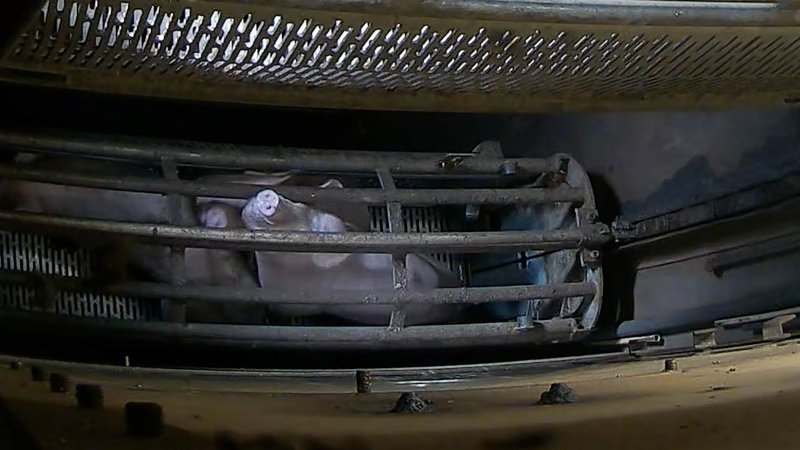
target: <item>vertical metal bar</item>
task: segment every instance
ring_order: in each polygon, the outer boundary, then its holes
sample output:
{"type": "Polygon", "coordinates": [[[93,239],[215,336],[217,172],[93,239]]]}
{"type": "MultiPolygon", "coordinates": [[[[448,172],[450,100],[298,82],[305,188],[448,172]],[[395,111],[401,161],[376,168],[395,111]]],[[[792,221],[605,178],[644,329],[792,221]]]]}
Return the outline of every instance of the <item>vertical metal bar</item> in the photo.
{"type": "MultiPolygon", "coordinates": [[[[394,288],[399,290],[406,289],[408,281],[406,262],[406,253],[396,253],[392,255],[393,277],[394,288]]],[[[402,207],[399,202],[387,202],[387,212],[389,227],[389,232],[394,233],[404,232],[403,226],[402,207]]],[[[403,328],[406,314],[402,306],[396,306],[392,312],[389,325],[389,329],[394,330],[399,330],[403,328]]],[[[382,188],[387,191],[392,191],[397,189],[393,178],[389,170],[385,169],[378,169],[377,174],[382,188]]]]}
{"type": "MultiPolygon", "coordinates": [[[[168,212],[169,225],[190,226],[195,225],[194,219],[189,213],[192,209],[190,199],[182,194],[167,194],[168,212]]],[[[171,284],[175,286],[182,286],[186,284],[185,247],[181,246],[170,246],[171,280],[171,284]]],[[[168,300],[162,300],[166,307],[168,321],[186,323],[186,303],[182,301],[168,300]]],[[[167,180],[174,181],[179,180],[178,170],[174,158],[162,158],[161,163],[163,175],[167,180]]]]}

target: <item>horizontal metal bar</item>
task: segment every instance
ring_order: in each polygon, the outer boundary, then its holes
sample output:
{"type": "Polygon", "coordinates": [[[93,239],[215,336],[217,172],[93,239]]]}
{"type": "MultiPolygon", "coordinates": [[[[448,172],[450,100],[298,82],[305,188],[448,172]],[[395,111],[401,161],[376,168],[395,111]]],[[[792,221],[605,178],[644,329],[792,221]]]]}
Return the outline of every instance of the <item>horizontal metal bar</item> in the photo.
{"type": "Polygon", "coordinates": [[[737,192],[702,203],[684,208],[680,210],[640,220],[631,224],[624,224],[621,228],[615,229],[615,234],[620,241],[629,242],[674,232],[711,222],[734,217],[786,201],[800,196],[800,173],[791,173],[780,179],[737,192]]]}
{"type": "Polygon", "coordinates": [[[777,257],[796,252],[800,250],[800,234],[796,233],[790,235],[773,238],[768,240],[746,245],[746,246],[721,252],[711,257],[707,262],[706,269],[719,276],[731,269],[748,265],[768,259],[777,257]]]}
{"type": "MultiPolygon", "coordinates": [[[[51,372],[65,373],[77,382],[89,382],[128,386],[142,384],[157,391],[216,392],[317,394],[330,393],[352,394],[356,369],[273,369],[169,368],[110,365],[35,358],[4,354],[0,357],[0,366],[7,367],[12,361],[21,362],[23,367],[40,366],[51,372]]],[[[461,365],[383,368],[368,368],[373,392],[406,392],[412,385],[415,391],[438,391],[493,388],[527,387],[538,377],[549,377],[554,373],[574,369],[585,372],[588,366],[598,367],[603,364],[639,361],[625,349],[617,352],[542,359],[531,359],[461,365]]],[[[399,358],[397,364],[408,364],[404,358],[399,358]]]]}
{"type": "Polygon", "coordinates": [[[0,309],[0,333],[14,333],[15,337],[36,330],[37,335],[48,334],[52,336],[60,334],[109,339],[135,339],[142,342],[150,340],[163,343],[171,341],[186,344],[246,345],[251,350],[274,348],[314,350],[404,349],[468,347],[536,343],[568,342],[584,336],[589,331],[577,327],[575,319],[555,319],[536,322],[529,328],[521,328],[514,322],[444,325],[409,326],[392,332],[386,327],[339,327],[323,326],[315,327],[291,326],[196,324],[177,324],[166,322],[156,322],[81,318],[45,313],[0,309]]]}
{"type": "Polygon", "coordinates": [[[14,211],[0,211],[0,225],[18,231],[36,231],[61,235],[82,236],[86,234],[105,235],[111,237],[124,237],[146,242],[191,247],[214,248],[256,251],[388,253],[411,252],[438,252],[483,253],[504,250],[547,250],[601,246],[609,240],[610,233],[607,227],[600,223],[572,229],[531,231],[399,233],[356,232],[336,233],[321,233],[290,231],[256,231],[229,229],[211,229],[199,227],[180,227],[168,225],[132,223],[58,217],[14,211]]]}
{"type": "Polygon", "coordinates": [[[174,286],[162,283],[142,282],[130,282],[104,286],[82,279],[67,277],[45,277],[26,272],[10,271],[0,271],[0,284],[12,285],[39,286],[45,279],[57,290],[76,292],[90,292],[94,294],[192,301],[201,301],[239,303],[314,304],[399,304],[414,303],[437,304],[469,304],[518,301],[541,298],[555,298],[594,295],[595,285],[587,282],[546,285],[445,288],[422,291],[387,290],[383,291],[333,290],[322,292],[285,291],[235,286],[212,286],[200,285],[174,286]]]}
{"type": "MultiPolygon", "coordinates": [[[[568,202],[581,205],[585,195],[585,189],[564,187],[551,189],[540,188],[502,189],[401,189],[390,191],[379,189],[326,189],[297,186],[273,186],[269,188],[292,200],[300,202],[350,202],[371,205],[381,205],[387,202],[397,202],[411,206],[426,206],[468,204],[493,205],[516,204],[536,204],[558,202],[568,202]]],[[[168,180],[126,176],[109,176],[63,172],[0,164],[0,179],[16,179],[37,182],[113,190],[228,198],[249,199],[267,187],[234,183],[217,183],[179,180],[168,180]]]]}
{"type": "Polygon", "coordinates": [[[504,163],[515,164],[519,171],[533,174],[558,171],[558,159],[505,158],[474,157],[467,155],[454,160],[446,153],[412,153],[318,150],[294,148],[281,148],[181,141],[147,140],[139,138],[122,138],[103,135],[75,134],[63,132],[0,130],[0,149],[14,150],[28,152],[45,152],[142,161],[156,162],[163,158],[171,158],[180,165],[239,168],[257,170],[289,170],[315,172],[354,172],[374,174],[376,168],[383,168],[391,171],[393,175],[413,174],[462,175],[480,174],[499,175],[504,163]]]}
{"type": "Polygon", "coordinates": [[[800,307],[796,307],[763,313],[731,318],[714,321],[714,325],[717,327],[736,327],[755,322],[765,322],[772,319],[783,316],[796,314],[800,314],[800,307]]]}

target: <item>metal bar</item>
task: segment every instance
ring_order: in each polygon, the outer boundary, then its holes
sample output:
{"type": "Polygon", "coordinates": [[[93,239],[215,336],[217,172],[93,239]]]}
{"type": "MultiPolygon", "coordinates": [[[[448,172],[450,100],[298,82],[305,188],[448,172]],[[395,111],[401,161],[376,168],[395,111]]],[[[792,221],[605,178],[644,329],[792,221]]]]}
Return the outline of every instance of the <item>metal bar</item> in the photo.
{"type": "Polygon", "coordinates": [[[89,234],[125,237],[145,242],[192,247],[229,249],[255,251],[386,253],[413,252],[439,252],[484,253],[503,250],[546,250],[600,246],[608,242],[610,235],[608,228],[601,224],[597,224],[566,230],[482,232],[390,233],[358,232],[334,233],[321,233],[290,231],[256,231],[229,229],[210,229],[198,227],[178,227],[169,225],[132,223],[57,217],[14,211],[0,211],[0,225],[18,231],[36,231],[64,235],[80,235],[89,234]]]}
{"type": "Polygon", "coordinates": [[[775,238],[719,253],[711,257],[707,263],[707,270],[719,276],[728,270],[762,261],[768,259],[796,252],[800,249],[800,233],[775,238]]]}
{"type": "Polygon", "coordinates": [[[513,322],[467,324],[410,326],[394,332],[384,327],[343,327],[263,326],[204,324],[177,324],[166,322],[153,322],[80,318],[44,313],[0,309],[0,333],[12,333],[16,336],[36,330],[51,335],[67,334],[107,339],[135,339],[141,342],[149,340],[162,343],[180,340],[180,344],[193,344],[242,345],[251,350],[268,348],[349,350],[360,349],[410,349],[429,348],[432,344],[439,348],[456,348],[533,343],[543,343],[566,342],[586,334],[589,330],[578,328],[575,319],[556,319],[537,322],[534,327],[522,330],[513,322]]]}
{"type": "Polygon", "coordinates": [[[737,216],[791,199],[800,195],[800,173],[792,173],[778,180],[734,193],[676,211],[653,217],[643,219],[632,224],[623,224],[614,231],[619,240],[628,242],[673,232],[710,222],[737,216]]]}
{"type": "Polygon", "coordinates": [[[29,152],[43,152],[156,162],[165,157],[173,158],[177,164],[217,167],[245,168],[255,170],[290,170],[316,172],[348,172],[373,173],[378,168],[386,168],[396,175],[409,174],[465,175],[499,174],[504,163],[514,163],[522,171],[533,174],[558,170],[557,159],[505,158],[463,158],[456,164],[444,164],[448,157],[448,153],[409,153],[313,150],[309,149],[248,146],[180,141],[147,140],[135,138],[116,138],[104,135],[57,133],[40,130],[29,132],[10,130],[0,130],[0,148],[29,152]]]}
{"type": "MultiPolygon", "coordinates": [[[[392,265],[393,285],[395,290],[405,290],[408,285],[408,277],[405,253],[392,253],[392,265]]],[[[389,233],[397,233],[404,232],[403,225],[402,208],[401,203],[390,201],[386,203],[389,228],[389,233]]],[[[395,306],[391,314],[389,322],[389,329],[396,331],[403,328],[406,316],[406,313],[402,306],[395,306]]],[[[391,193],[396,191],[396,186],[390,171],[383,169],[378,169],[377,175],[382,188],[386,193],[391,193]]]]}
{"type": "MultiPolygon", "coordinates": [[[[192,201],[187,197],[181,194],[169,193],[168,198],[169,225],[190,226],[197,225],[195,219],[187,212],[192,210],[192,201]]],[[[171,282],[173,286],[182,286],[186,284],[185,247],[177,245],[170,246],[170,258],[171,282]]],[[[169,303],[167,316],[171,322],[186,323],[187,311],[185,302],[178,301],[169,303]]],[[[161,162],[163,176],[167,181],[179,181],[178,167],[172,158],[163,158],[161,162]]]]}
{"type": "MultiPolygon", "coordinates": [[[[174,286],[164,283],[142,282],[129,282],[111,285],[98,285],[92,281],[70,277],[44,276],[56,290],[75,292],[90,292],[94,294],[158,299],[165,298],[176,300],[239,303],[320,304],[347,304],[351,305],[370,304],[473,304],[493,302],[509,302],[526,300],[532,298],[556,298],[594,295],[596,287],[593,283],[585,282],[544,285],[526,285],[518,286],[442,288],[423,291],[389,290],[377,291],[347,290],[334,290],[319,292],[288,291],[234,286],[216,286],[194,285],[174,286]]],[[[27,272],[0,270],[0,284],[7,285],[35,286],[41,283],[42,276],[27,272]]]]}
{"type": "MultiPolygon", "coordinates": [[[[118,385],[131,386],[140,382],[156,390],[179,390],[187,392],[224,392],[229,393],[233,390],[247,393],[291,393],[295,394],[352,393],[352,383],[355,371],[351,369],[273,369],[173,368],[125,366],[33,358],[4,354],[0,358],[0,366],[7,367],[13,361],[20,361],[24,367],[41,366],[52,372],[64,373],[77,380],[101,380],[118,385]]],[[[542,359],[532,359],[459,365],[440,365],[436,366],[384,368],[368,368],[372,382],[372,392],[406,392],[411,385],[418,391],[484,389],[493,387],[506,388],[513,386],[530,387],[533,377],[550,377],[554,372],[575,369],[585,371],[587,367],[610,363],[638,361],[626,349],[617,352],[542,359]]]]}
{"type": "MultiPolygon", "coordinates": [[[[398,189],[390,192],[380,189],[326,189],[296,186],[271,186],[270,188],[287,198],[299,202],[350,202],[371,205],[382,205],[388,202],[397,202],[411,206],[429,206],[462,204],[491,205],[520,204],[537,204],[559,202],[569,202],[579,206],[584,200],[584,190],[580,188],[561,187],[557,188],[483,189],[398,189]]],[[[262,190],[264,186],[228,183],[210,183],[195,181],[154,179],[131,176],[109,176],[52,171],[0,163],[0,179],[17,179],[35,182],[58,184],[114,190],[186,195],[200,197],[212,197],[249,199],[262,190]]]]}

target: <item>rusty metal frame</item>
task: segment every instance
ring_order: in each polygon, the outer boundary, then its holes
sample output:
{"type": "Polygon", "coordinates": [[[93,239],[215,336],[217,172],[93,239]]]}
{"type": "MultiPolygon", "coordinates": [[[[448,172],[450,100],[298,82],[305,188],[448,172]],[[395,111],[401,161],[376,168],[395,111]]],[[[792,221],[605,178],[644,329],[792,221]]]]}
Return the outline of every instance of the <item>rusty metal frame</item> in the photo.
{"type": "MultiPolygon", "coordinates": [[[[164,178],[112,177],[23,168],[9,164],[0,165],[0,175],[29,181],[165,194],[170,207],[169,224],[151,224],[68,218],[13,211],[0,211],[0,226],[5,229],[48,234],[131,238],[140,242],[171,246],[175,272],[170,283],[124,283],[100,287],[79,279],[50,276],[44,277],[54,288],[68,292],[104,293],[170,301],[169,322],[107,321],[0,310],[1,324],[46,323],[53,332],[75,333],[105,330],[151,337],[210,340],[223,344],[244,344],[275,348],[298,348],[359,349],[482,346],[545,342],[567,342],[586,335],[595,323],[602,296],[602,276],[598,266],[599,248],[612,238],[608,227],[596,221],[592,191],[584,172],[568,157],[560,154],[548,159],[507,159],[479,151],[462,154],[419,154],[298,150],[295,160],[291,150],[254,148],[49,133],[1,131],[0,151],[31,151],[73,156],[142,161],[161,166],[164,178]],[[325,198],[388,206],[389,232],[316,233],[291,231],[259,231],[201,228],[181,216],[182,204],[195,196],[246,198],[261,189],[257,186],[211,184],[181,180],[178,167],[262,168],[270,170],[293,168],[299,172],[373,175],[380,181],[380,189],[333,189],[284,187],[276,189],[298,201],[325,198]],[[394,290],[367,293],[342,291],[319,293],[273,291],[226,286],[185,285],[182,254],[185,247],[304,252],[368,252],[392,254],[395,263],[394,290]],[[415,252],[478,253],[512,250],[555,250],[582,249],[581,261],[588,271],[584,282],[521,286],[443,288],[418,293],[406,289],[405,255],[415,252]],[[395,306],[387,327],[306,327],[185,324],[184,305],[189,301],[310,304],[333,302],[341,304],[385,304],[395,306]],[[495,205],[548,203],[571,202],[578,221],[574,229],[553,230],[402,233],[401,207],[411,205],[495,205]],[[405,327],[404,305],[417,303],[469,304],[583,296],[584,305],[575,316],[541,321],[526,317],[511,322],[417,326],[405,327]],[[449,177],[491,179],[504,184],[519,177],[539,186],[509,189],[398,189],[394,179],[422,177],[449,177]]],[[[43,282],[41,276],[6,271],[0,273],[0,283],[27,286],[43,282]]]]}
{"type": "MultiPolygon", "coordinates": [[[[605,0],[545,3],[526,0],[440,0],[421,2],[324,0],[293,1],[277,0],[246,1],[240,0],[193,1],[133,0],[129,8],[153,6],[178,14],[187,6],[206,18],[216,12],[237,20],[250,15],[266,21],[279,16],[293,23],[331,24],[341,20],[357,34],[360,24],[371,24],[385,31],[397,24],[412,32],[434,30],[440,38],[450,30],[464,30],[468,38],[481,30],[494,41],[489,45],[502,50],[513,39],[504,37],[506,32],[522,41],[542,35],[546,44],[495,52],[488,58],[499,64],[507,55],[528,56],[528,50],[542,53],[533,78],[538,81],[518,90],[490,90],[487,85],[513,86],[524,63],[515,70],[494,74],[495,67],[476,69],[480,80],[464,88],[448,73],[409,82],[409,88],[396,89],[383,82],[429,69],[421,64],[394,72],[375,75],[378,82],[365,86],[338,86],[330,82],[342,75],[356,80],[373,75],[368,69],[362,73],[336,72],[335,76],[309,75],[316,80],[309,85],[283,80],[305,67],[295,66],[289,61],[260,72],[281,72],[282,81],[264,83],[247,78],[227,79],[228,71],[218,69],[234,60],[230,55],[211,71],[208,64],[198,68],[169,56],[138,55],[130,46],[113,50],[116,54],[96,63],[74,66],[67,57],[50,55],[52,42],[30,43],[29,38],[49,32],[57,23],[52,13],[42,25],[38,14],[33,14],[0,60],[0,79],[12,82],[100,92],[212,101],[314,107],[413,110],[518,112],[685,106],[776,105],[796,102],[800,84],[794,64],[798,41],[796,5],[790,3],[734,1],[626,1],[605,0]],[[149,69],[103,68],[134,56],[147,60],[133,63],[149,69]],[[17,50],[35,45],[36,58],[18,57],[17,50]],[[450,78],[453,84],[441,90],[436,83],[450,78]],[[607,73],[603,71],[607,64],[618,68],[607,73]],[[669,58],[663,55],[665,41],[669,58]],[[315,77],[328,78],[320,83],[315,77]]],[[[53,36],[71,51],[83,51],[82,45],[65,26],[53,36]]],[[[91,30],[91,37],[109,41],[105,32],[91,30]]],[[[244,73],[256,69],[239,61],[237,70],[244,73]]],[[[222,51],[236,39],[220,37],[222,51]]],[[[480,52],[467,62],[486,63],[480,52]]],[[[199,45],[180,38],[194,51],[199,45]]],[[[350,61],[350,53],[335,53],[350,61]]],[[[100,51],[91,53],[87,59],[96,59],[100,51]]],[[[142,32],[132,32],[135,39],[142,38],[142,32]]],[[[101,6],[118,4],[104,0],[101,6]]],[[[172,42],[167,35],[162,47],[172,42]]],[[[423,51],[418,45],[409,51],[423,51]]]]}

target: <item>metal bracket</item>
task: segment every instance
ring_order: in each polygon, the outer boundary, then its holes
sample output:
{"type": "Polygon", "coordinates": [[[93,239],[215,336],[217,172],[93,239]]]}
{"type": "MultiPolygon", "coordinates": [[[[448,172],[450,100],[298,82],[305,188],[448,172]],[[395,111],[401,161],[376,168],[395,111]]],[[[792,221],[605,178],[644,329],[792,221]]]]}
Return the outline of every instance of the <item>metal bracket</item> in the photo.
{"type": "Polygon", "coordinates": [[[715,339],[718,345],[723,346],[736,345],[766,341],[777,341],[789,338],[790,334],[785,332],[784,326],[789,322],[797,318],[800,308],[790,309],[717,321],[715,331],[715,339]]]}

